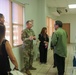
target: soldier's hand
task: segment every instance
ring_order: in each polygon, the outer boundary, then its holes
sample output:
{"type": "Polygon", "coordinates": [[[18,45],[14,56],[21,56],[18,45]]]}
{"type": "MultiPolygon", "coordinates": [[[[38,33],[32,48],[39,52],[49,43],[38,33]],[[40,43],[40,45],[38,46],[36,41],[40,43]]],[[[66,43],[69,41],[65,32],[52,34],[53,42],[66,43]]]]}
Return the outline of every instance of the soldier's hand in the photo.
{"type": "Polygon", "coordinates": [[[33,36],[31,36],[30,35],[29,40],[33,40],[33,36]]]}
{"type": "Polygon", "coordinates": [[[33,39],[36,40],[36,38],[37,37],[33,36],[33,39]]]}

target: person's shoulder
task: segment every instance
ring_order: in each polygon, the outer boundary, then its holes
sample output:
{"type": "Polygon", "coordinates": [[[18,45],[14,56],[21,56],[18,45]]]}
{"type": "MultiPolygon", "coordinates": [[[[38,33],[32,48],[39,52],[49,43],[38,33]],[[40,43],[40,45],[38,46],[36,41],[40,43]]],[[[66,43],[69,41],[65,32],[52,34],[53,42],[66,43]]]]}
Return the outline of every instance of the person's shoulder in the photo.
{"type": "Polygon", "coordinates": [[[59,30],[56,30],[53,35],[53,36],[57,36],[60,32],[59,30]]]}
{"type": "Polygon", "coordinates": [[[55,32],[55,33],[59,33],[65,31],[61,28],[58,28],[55,32]]]}
{"type": "Polygon", "coordinates": [[[23,29],[22,32],[26,32],[27,30],[28,29],[23,29]]]}
{"type": "Polygon", "coordinates": [[[66,29],[65,31],[62,27],[62,31],[66,33],[66,29]]]}
{"type": "Polygon", "coordinates": [[[4,39],[2,43],[4,44],[4,43],[9,40],[5,39],[4,39]]]}
{"type": "Polygon", "coordinates": [[[27,31],[29,29],[25,28],[24,31],[27,31]]]}
{"type": "Polygon", "coordinates": [[[33,28],[32,30],[31,28],[30,31],[34,32],[33,28]]]}

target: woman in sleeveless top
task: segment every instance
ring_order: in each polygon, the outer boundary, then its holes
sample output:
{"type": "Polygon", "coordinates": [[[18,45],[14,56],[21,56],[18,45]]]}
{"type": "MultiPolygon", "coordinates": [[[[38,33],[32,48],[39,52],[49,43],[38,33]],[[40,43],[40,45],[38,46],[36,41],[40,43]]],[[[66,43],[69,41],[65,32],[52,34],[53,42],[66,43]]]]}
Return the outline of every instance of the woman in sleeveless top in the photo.
{"type": "Polygon", "coordinates": [[[18,64],[16,59],[12,51],[12,49],[9,43],[5,38],[4,40],[5,36],[5,27],[3,23],[0,23],[0,75],[8,75],[8,73],[11,69],[10,68],[9,58],[15,67],[15,69],[18,69],[18,64]]]}

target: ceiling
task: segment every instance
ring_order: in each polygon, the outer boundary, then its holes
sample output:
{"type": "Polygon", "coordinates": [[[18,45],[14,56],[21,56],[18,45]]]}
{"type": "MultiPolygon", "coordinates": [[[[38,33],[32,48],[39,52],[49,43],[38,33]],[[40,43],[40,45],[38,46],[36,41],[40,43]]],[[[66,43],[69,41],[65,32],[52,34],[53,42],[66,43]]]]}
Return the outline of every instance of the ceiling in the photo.
{"type": "MultiPolygon", "coordinates": [[[[76,14],[76,9],[69,9],[68,6],[70,4],[76,4],[76,0],[47,0],[47,6],[51,8],[56,8],[56,10],[57,10],[59,14],[76,14]]],[[[56,13],[55,11],[54,13],[56,13]]]]}

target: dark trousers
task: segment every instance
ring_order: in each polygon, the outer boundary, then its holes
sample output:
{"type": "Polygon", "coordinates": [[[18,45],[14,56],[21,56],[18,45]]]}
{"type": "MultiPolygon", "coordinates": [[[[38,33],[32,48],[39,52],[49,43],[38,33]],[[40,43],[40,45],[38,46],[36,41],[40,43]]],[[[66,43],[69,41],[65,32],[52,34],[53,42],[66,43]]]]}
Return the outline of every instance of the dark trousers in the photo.
{"type": "Polygon", "coordinates": [[[56,54],[54,54],[55,61],[57,68],[58,71],[58,75],[64,75],[65,67],[65,57],[62,57],[56,54]]]}
{"type": "Polygon", "coordinates": [[[42,49],[41,47],[40,52],[40,62],[42,63],[46,63],[47,61],[47,48],[42,49]]]}
{"type": "Polygon", "coordinates": [[[55,56],[55,54],[53,54],[54,64],[55,68],[56,67],[55,56]]]}

